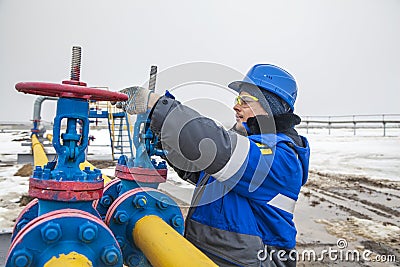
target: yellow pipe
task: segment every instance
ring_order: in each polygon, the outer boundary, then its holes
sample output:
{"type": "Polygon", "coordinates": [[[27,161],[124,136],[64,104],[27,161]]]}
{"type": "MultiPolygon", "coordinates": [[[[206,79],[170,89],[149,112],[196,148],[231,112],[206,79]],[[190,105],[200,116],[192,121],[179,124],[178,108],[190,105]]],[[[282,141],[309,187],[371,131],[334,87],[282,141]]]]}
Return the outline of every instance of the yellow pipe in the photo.
{"type": "Polygon", "coordinates": [[[52,142],[53,136],[53,134],[47,134],[46,137],[50,142],[52,142]]]}
{"type": "Polygon", "coordinates": [[[50,142],[52,142],[53,136],[53,134],[47,134],[46,137],[50,142]]]}
{"type": "Polygon", "coordinates": [[[32,149],[34,160],[34,166],[42,166],[42,167],[48,163],[48,159],[43,146],[40,142],[35,134],[33,134],[31,138],[32,144],[32,149]]]}
{"type": "Polygon", "coordinates": [[[70,252],[70,253],[66,255],[64,254],[60,254],[58,258],[54,256],[48,261],[44,264],[44,267],[57,267],[61,266],[66,267],[93,267],[92,263],[86,256],[76,252],[70,252]]]}
{"type": "MultiPolygon", "coordinates": [[[[86,169],[84,168],[86,167],[90,167],[91,170],[95,169],[96,167],[92,164],[86,160],[78,166],[82,170],[86,169]]],[[[103,174],[102,175],[103,180],[104,178],[104,183],[105,185],[112,180],[107,176],[103,174]]],[[[46,138],[51,142],[52,142],[53,136],[52,134],[47,134],[46,138]]]]}
{"type": "Polygon", "coordinates": [[[160,217],[153,215],[149,215],[140,219],[136,224],[132,234],[136,246],[144,253],[146,257],[154,267],[185,266],[201,267],[204,266],[218,266],[192,244],[161,219],[160,217]]]}

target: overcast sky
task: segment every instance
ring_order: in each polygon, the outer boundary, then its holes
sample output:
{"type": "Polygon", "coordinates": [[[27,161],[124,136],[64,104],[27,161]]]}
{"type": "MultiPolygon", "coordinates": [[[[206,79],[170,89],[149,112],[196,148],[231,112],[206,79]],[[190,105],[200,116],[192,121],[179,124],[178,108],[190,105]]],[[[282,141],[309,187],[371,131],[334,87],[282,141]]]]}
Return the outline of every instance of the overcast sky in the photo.
{"type": "MultiPolygon", "coordinates": [[[[294,75],[298,83],[299,93],[295,112],[301,115],[330,115],[400,113],[400,0],[313,0],[239,1],[217,0],[187,1],[164,0],[152,1],[117,0],[113,1],[97,0],[86,1],[76,0],[61,1],[51,0],[0,0],[0,121],[29,121],[32,117],[33,103],[36,97],[16,92],[14,85],[20,81],[44,81],[58,83],[69,78],[69,72],[72,46],[79,45],[83,50],[81,80],[92,86],[107,86],[116,91],[129,85],[142,84],[147,80],[150,66],[154,64],[162,71],[181,64],[200,61],[217,63],[244,75],[251,66],[257,63],[273,63],[286,69],[294,75]]],[[[44,104],[43,120],[52,121],[55,113],[55,102],[44,104]]],[[[176,90],[177,98],[182,91],[176,90]]],[[[213,97],[208,92],[205,98],[213,97]]],[[[197,93],[204,91],[200,86],[197,93]]],[[[226,106],[233,102],[229,99],[226,106]]]]}

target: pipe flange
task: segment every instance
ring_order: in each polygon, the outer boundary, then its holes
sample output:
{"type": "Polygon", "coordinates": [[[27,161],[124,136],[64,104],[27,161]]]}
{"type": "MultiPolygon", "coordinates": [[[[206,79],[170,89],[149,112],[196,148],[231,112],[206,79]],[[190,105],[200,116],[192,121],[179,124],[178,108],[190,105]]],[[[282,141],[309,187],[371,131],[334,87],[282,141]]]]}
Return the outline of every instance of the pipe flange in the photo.
{"type": "Polygon", "coordinates": [[[40,179],[31,177],[29,181],[29,195],[36,198],[49,200],[64,201],[86,201],[95,200],[101,198],[103,194],[104,183],[102,177],[94,181],[81,182],[77,181],[70,181],[48,180],[40,179]]]}
{"type": "Polygon", "coordinates": [[[16,222],[14,226],[11,238],[11,241],[13,241],[16,235],[31,221],[37,217],[38,217],[39,205],[38,198],[34,199],[30,202],[25,207],[19,215],[16,220],[16,222]]]}
{"type": "Polygon", "coordinates": [[[133,167],[129,168],[128,166],[118,164],[116,167],[115,172],[115,176],[119,178],[120,179],[138,182],[139,183],[162,183],[166,182],[167,176],[167,169],[154,169],[138,167],[133,167]]]}
{"type": "Polygon", "coordinates": [[[86,263],[91,263],[91,266],[100,266],[104,267],[115,266],[122,266],[122,254],[117,241],[106,225],[98,218],[86,212],[74,209],[62,209],[42,215],[36,218],[27,224],[15,237],[11,245],[7,258],[6,267],[17,266],[44,266],[51,263],[54,264],[48,266],[62,266],[63,257],[72,253],[84,259],[86,263]]]}
{"type": "Polygon", "coordinates": [[[93,207],[97,210],[101,217],[104,222],[106,215],[109,208],[112,204],[118,197],[120,192],[121,187],[119,185],[121,184],[121,180],[116,178],[117,179],[114,179],[105,186],[103,192],[103,196],[99,199],[94,201],[93,203],[93,207]]]}
{"type": "Polygon", "coordinates": [[[184,226],[184,220],[180,209],[173,199],[156,189],[142,187],[144,188],[137,188],[126,192],[117,198],[109,208],[105,221],[116,237],[123,252],[124,259],[124,263],[129,266],[136,266],[137,263],[146,264],[147,260],[143,254],[134,244],[132,235],[136,222],[145,216],[150,215],[155,215],[159,217],[181,234],[183,234],[184,226]]]}

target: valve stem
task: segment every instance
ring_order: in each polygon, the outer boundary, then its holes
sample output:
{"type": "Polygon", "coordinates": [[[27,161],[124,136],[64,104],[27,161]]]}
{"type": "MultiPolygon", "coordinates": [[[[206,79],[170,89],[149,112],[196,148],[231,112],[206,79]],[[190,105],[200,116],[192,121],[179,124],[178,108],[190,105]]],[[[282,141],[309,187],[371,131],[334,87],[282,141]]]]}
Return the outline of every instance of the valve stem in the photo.
{"type": "Polygon", "coordinates": [[[152,92],[156,91],[155,90],[156,80],[157,70],[157,66],[153,66],[155,65],[151,66],[150,76],[149,83],[149,90],[152,92]]]}
{"type": "Polygon", "coordinates": [[[81,80],[80,79],[80,75],[81,59],[81,47],[77,46],[73,46],[72,51],[72,56],[71,69],[70,80],[77,81],[81,80]]]}

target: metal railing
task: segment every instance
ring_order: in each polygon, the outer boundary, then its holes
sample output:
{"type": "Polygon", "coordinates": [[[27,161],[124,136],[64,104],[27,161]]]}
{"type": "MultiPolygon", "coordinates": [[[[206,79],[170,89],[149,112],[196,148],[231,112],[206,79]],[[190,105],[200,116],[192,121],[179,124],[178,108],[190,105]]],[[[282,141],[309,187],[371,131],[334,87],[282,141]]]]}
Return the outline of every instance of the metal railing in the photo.
{"type": "Polygon", "coordinates": [[[354,115],[332,116],[302,116],[302,121],[298,128],[306,129],[307,133],[309,132],[309,129],[327,129],[330,136],[332,129],[352,129],[355,136],[358,129],[383,129],[383,136],[386,136],[388,128],[395,128],[400,129],[400,114],[376,114],[374,115],[354,115]]]}

